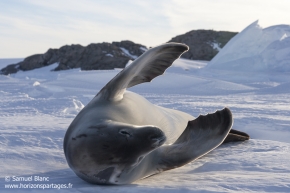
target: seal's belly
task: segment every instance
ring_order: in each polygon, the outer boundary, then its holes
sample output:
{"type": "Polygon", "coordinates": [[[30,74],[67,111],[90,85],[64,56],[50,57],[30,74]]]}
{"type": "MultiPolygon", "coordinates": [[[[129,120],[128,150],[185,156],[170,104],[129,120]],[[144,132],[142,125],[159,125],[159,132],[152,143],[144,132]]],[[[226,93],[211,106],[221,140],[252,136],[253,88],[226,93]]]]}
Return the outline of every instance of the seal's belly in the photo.
{"type": "Polygon", "coordinates": [[[180,111],[169,109],[155,105],[151,103],[147,100],[141,96],[135,93],[130,92],[126,92],[122,101],[114,106],[114,109],[110,109],[115,112],[113,117],[112,117],[115,121],[122,122],[135,125],[153,125],[159,127],[165,134],[167,138],[165,144],[170,144],[175,142],[182,133],[186,127],[189,120],[193,120],[194,117],[186,113],[180,111]]]}

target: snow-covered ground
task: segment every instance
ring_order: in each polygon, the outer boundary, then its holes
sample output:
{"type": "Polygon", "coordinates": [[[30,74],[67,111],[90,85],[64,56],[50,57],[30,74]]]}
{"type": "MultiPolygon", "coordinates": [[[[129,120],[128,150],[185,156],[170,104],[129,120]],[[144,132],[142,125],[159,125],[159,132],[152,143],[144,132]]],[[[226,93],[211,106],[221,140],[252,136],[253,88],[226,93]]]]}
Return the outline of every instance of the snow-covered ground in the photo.
{"type": "MultiPolygon", "coordinates": [[[[228,68],[224,65],[236,65],[229,61],[217,63],[213,61],[209,64],[205,61],[194,61],[179,59],[166,72],[163,76],[158,77],[151,82],[136,86],[128,90],[141,94],[154,104],[187,112],[195,116],[209,113],[227,106],[232,110],[234,117],[234,128],[249,133],[252,138],[247,142],[225,144],[219,147],[200,159],[183,167],[172,170],[123,186],[101,186],[89,184],[77,177],[67,165],[62,148],[63,139],[66,129],[77,114],[111,78],[115,76],[120,70],[100,71],[81,71],[77,69],[54,72],[50,72],[54,65],[39,69],[0,77],[0,192],[132,192],[290,192],[290,74],[286,67],[290,65],[287,61],[288,54],[283,57],[279,54],[282,68],[268,68],[260,71],[252,70],[253,65],[246,63],[236,71],[234,67],[228,68]],[[54,184],[56,188],[61,185],[72,186],[72,188],[42,190],[29,187],[33,184],[54,184]],[[22,184],[22,188],[7,189],[9,184],[18,185],[22,184]],[[46,177],[47,181],[34,181],[36,176],[46,177]],[[214,65],[223,66],[223,68],[213,68],[214,65]],[[32,175],[33,181],[18,181],[29,180],[32,175]]],[[[235,39],[236,44],[247,44],[244,40],[258,31],[261,37],[264,33],[256,22],[245,29],[253,33],[240,32],[239,37],[235,39]]],[[[223,48],[219,54],[224,56],[231,52],[237,55],[240,50],[235,51],[223,48]]],[[[268,45],[279,39],[280,33],[272,33],[268,45]]],[[[268,49],[263,39],[256,42],[268,49]]],[[[260,47],[256,45],[248,47],[254,51],[260,47]]],[[[11,62],[0,60],[0,66],[11,62]]],[[[240,55],[235,61],[248,57],[240,55]]],[[[282,26],[273,26],[272,30],[276,30],[282,26]]],[[[238,48],[239,46],[232,43],[231,46],[238,48]]],[[[255,53],[256,57],[264,50],[255,53]]],[[[279,46],[274,51],[281,50],[279,46]]]]}

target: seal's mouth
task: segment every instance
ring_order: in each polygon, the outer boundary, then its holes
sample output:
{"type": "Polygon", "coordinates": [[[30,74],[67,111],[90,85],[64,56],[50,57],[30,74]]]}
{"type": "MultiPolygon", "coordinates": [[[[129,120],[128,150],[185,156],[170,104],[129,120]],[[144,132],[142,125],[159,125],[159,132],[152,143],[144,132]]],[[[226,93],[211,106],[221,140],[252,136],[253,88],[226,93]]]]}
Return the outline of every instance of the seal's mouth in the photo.
{"type": "Polygon", "coordinates": [[[152,142],[152,147],[154,147],[155,148],[160,146],[163,145],[166,140],[166,138],[167,137],[163,136],[158,138],[153,138],[152,140],[153,144],[152,142]]]}

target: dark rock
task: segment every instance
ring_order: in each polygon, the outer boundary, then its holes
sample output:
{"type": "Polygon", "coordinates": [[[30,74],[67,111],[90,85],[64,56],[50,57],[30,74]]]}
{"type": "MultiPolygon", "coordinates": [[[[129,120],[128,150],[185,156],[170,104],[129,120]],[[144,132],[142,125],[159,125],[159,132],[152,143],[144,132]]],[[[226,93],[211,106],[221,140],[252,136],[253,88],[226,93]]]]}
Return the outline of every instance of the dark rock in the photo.
{"type": "Polygon", "coordinates": [[[169,42],[173,42],[184,43],[190,47],[189,51],[184,54],[180,57],[194,60],[210,60],[218,53],[219,49],[219,48],[223,48],[228,41],[238,33],[234,32],[218,31],[210,30],[193,30],[191,31],[186,33],[182,35],[177,36],[171,39],[169,42]]]}
{"type": "Polygon", "coordinates": [[[49,49],[46,53],[33,55],[26,58],[21,62],[14,64],[9,65],[1,70],[0,73],[6,75],[10,74],[15,73],[20,70],[25,71],[43,67],[54,63],[58,63],[58,66],[54,70],[56,71],[61,70],[65,70],[75,68],[81,68],[81,70],[99,70],[119,68],[124,68],[129,60],[133,60],[137,57],[144,53],[147,48],[140,44],[136,44],[130,41],[120,41],[122,42],[104,43],[92,43],[86,47],[79,45],[65,45],[58,49],[49,49]]]}
{"type": "MultiPolygon", "coordinates": [[[[24,71],[42,67],[56,63],[59,65],[54,69],[55,71],[79,68],[82,70],[99,70],[119,68],[124,68],[128,61],[136,59],[148,49],[140,44],[135,44],[134,42],[126,40],[126,41],[107,43],[92,43],[85,47],[78,44],[66,45],[58,49],[49,49],[46,53],[33,55],[26,58],[21,62],[9,65],[1,70],[0,73],[6,75],[14,73],[20,70],[24,71]]],[[[187,44],[191,49],[180,57],[184,58],[198,60],[211,60],[218,52],[218,48],[221,48],[237,33],[233,32],[206,30],[194,30],[178,36],[171,39],[169,42],[178,42],[187,44]]]]}
{"type": "Polygon", "coordinates": [[[1,70],[0,73],[1,74],[7,75],[10,74],[15,73],[19,71],[18,66],[20,65],[15,64],[11,64],[1,70]]]}
{"type": "Polygon", "coordinates": [[[147,49],[146,47],[140,44],[135,44],[134,42],[127,40],[125,41],[117,42],[113,42],[112,44],[117,46],[118,47],[122,49],[126,49],[126,50],[129,54],[126,53],[126,55],[130,57],[130,58],[134,60],[135,59],[139,56],[143,54],[147,49]]]}
{"type": "Polygon", "coordinates": [[[43,54],[38,54],[30,56],[26,58],[25,58],[23,62],[18,63],[19,66],[18,69],[24,71],[31,70],[37,68],[38,68],[49,65],[45,59],[44,60],[43,54]]]}

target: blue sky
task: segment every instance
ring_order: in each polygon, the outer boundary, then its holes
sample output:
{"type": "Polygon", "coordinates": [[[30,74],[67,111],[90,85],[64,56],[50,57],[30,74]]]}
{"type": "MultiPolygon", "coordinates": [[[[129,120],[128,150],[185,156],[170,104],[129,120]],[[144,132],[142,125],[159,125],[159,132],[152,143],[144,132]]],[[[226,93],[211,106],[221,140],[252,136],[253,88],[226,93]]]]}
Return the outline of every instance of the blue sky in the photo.
{"type": "Polygon", "coordinates": [[[50,48],[58,48],[67,44],[80,44],[85,46],[91,43],[119,41],[124,40],[131,40],[149,47],[158,45],[166,42],[173,37],[195,29],[207,29],[233,31],[239,32],[255,20],[259,20],[260,26],[265,27],[281,24],[290,24],[290,16],[289,12],[290,0],[48,0],[1,0],[0,5],[0,58],[9,58],[26,57],[33,54],[46,52],[50,48]]]}

